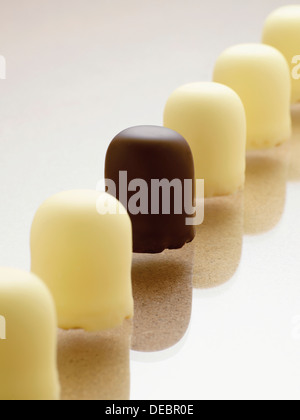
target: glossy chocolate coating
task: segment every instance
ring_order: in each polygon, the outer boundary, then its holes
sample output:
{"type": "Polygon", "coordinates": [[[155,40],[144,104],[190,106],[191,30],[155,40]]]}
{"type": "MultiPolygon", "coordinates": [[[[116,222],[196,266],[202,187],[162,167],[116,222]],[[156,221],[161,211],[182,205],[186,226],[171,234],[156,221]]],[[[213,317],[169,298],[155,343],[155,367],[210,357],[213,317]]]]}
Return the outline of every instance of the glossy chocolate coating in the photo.
{"type": "MultiPolygon", "coordinates": [[[[106,155],[105,178],[114,181],[116,185],[116,197],[128,209],[127,203],[136,192],[128,192],[128,199],[126,204],[119,190],[119,171],[127,171],[127,188],[132,180],[139,179],[145,180],[148,186],[149,214],[140,214],[134,215],[129,212],[133,227],[133,251],[139,253],[159,253],[167,249],[178,249],[195,238],[195,227],[186,225],[186,218],[192,215],[187,213],[184,204],[184,180],[188,179],[194,181],[194,164],[191,150],[185,139],[174,131],[163,127],[149,126],[139,126],[124,130],[114,138],[109,147],[106,155]],[[161,199],[160,201],[159,214],[151,214],[151,180],[164,180],[171,182],[175,179],[182,181],[182,214],[175,214],[174,195],[175,190],[171,189],[170,204],[171,214],[163,214],[161,199]]],[[[191,199],[191,208],[194,204],[191,199]]]]}

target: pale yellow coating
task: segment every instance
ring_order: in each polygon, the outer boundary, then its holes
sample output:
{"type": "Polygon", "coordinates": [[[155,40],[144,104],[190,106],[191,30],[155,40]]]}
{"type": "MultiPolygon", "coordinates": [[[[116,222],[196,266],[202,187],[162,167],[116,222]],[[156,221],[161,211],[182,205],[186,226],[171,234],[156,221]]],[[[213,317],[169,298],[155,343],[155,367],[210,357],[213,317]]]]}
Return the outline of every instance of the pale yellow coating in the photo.
{"type": "Polygon", "coordinates": [[[87,331],[97,331],[109,329],[121,325],[124,320],[133,316],[133,304],[131,278],[132,248],[132,231],[130,219],[123,206],[109,194],[86,190],[59,193],[46,201],[39,209],[33,222],[31,236],[32,271],[41,277],[48,286],[54,297],[58,315],[58,326],[63,329],[83,329],[87,331]]]}
{"type": "Polygon", "coordinates": [[[214,72],[214,81],[225,84],[233,89],[240,96],[245,108],[247,120],[247,150],[265,149],[273,147],[283,143],[289,139],[291,135],[291,124],[290,107],[291,85],[289,69],[288,65],[284,57],[279,51],[272,47],[260,44],[242,44],[230,48],[221,54],[217,61],[214,72]]]}
{"type": "Polygon", "coordinates": [[[274,11],[267,19],[264,26],[263,35],[263,42],[277,48],[285,57],[290,66],[290,71],[292,82],[292,103],[296,103],[300,102],[300,4],[296,5],[293,5],[282,7],[274,11]]]}
{"type": "Polygon", "coordinates": [[[9,268],[0,268],[0,315],[5,319],[6,331],[6,340],[0,340],[0,400],[59,400],[59,386],[56,359],[56,337],[57,333],[55,307],[52,296],[44,284],[33,274],[9,268]]]}
{"type": "Polygon", "coordinates": [[[207,83],[203,82],[186,85],[179,88],[172,93],[166,105],[164,115],[164,125],[180,133],[188,142],[192,150],[194,158],[196,178],[205,180],[205,197],[229,195],[243,188],[245,179],[246,120],[243,104],[237,94],[226,86],[214,83],[207,83]]]}

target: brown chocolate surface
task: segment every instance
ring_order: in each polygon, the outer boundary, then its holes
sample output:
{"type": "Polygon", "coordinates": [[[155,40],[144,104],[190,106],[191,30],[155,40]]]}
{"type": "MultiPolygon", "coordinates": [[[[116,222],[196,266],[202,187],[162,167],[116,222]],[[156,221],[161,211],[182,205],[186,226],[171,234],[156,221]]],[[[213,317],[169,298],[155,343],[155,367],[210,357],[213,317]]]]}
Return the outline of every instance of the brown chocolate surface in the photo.
{"type": "MultiPolygon", "coordinates": [[[[182,136],[172,130],[163,127],[149,126],[139,126],[125,130],[115,137],[109,146],[106,157],[105,178],[114,181],[117,187],[116,196],[129,211],[133,227],[134,252],[141,253],[159,253],[167,249],[178,249],[195,238],[195,227],[186,225],[186,218],[192,216],[186,212],[184,204],[184,179],[194,180],[194,166],[192,153],[188,144],[182,136]],[[151,180],[164,180],[172,181],[178,178],[182,183],[182,214],[175,214],[174,191],[171,187],[170,202],[170,214],[163,214],[162,203],[160,198],[159,214],[151,214],[151,180]],[[132,180],[139,179],[146,181],[148,188],[148,214],[131,214],[127,204],[137,191],[128,192],[127,203],[120,193],[119,176],[121,171],[127,171],[127,188],[132,180]]],[[[191,199],[190,207],[193,204],[191,199]]]]}

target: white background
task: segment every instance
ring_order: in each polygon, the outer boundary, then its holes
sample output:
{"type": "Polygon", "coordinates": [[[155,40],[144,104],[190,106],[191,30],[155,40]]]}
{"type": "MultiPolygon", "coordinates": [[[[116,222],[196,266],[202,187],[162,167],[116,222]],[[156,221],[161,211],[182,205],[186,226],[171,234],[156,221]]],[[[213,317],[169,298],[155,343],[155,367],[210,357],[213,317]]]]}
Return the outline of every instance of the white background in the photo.
{"type": "MultiPolygon", "coordinates": [[[[111,139],[124,128],[139,124],[161,124],[164,105],[170,93],[179,85],[200,80],[210,80],[215,60],[223,49],[236,43],[260,41],[263,22],[270,11],[287,2],[272,0],[184,0],[26,0],[0,0],[0,53],[7,59],[7,80],[0,82],[0,265],[28,269],[30,265],[29,234],[34,213],[41,202],[54,193],[65,189],[94,188],[103,174],[105,151],[111,139]]],[[[293,319],[300,315],[300,197],[300,185],[288,183],[285,213],[277,227],[270,233],[254,237],[245,237],[241,264],[234,278],[218,289],[194,292],[192,321],[188,335],[179,346],[160,355],[145,356],[138,362],[139,355],[132,353],[132,398],[189,399],[212,398],[300,398],[300,344],[293,335],[293,319]]]]}

